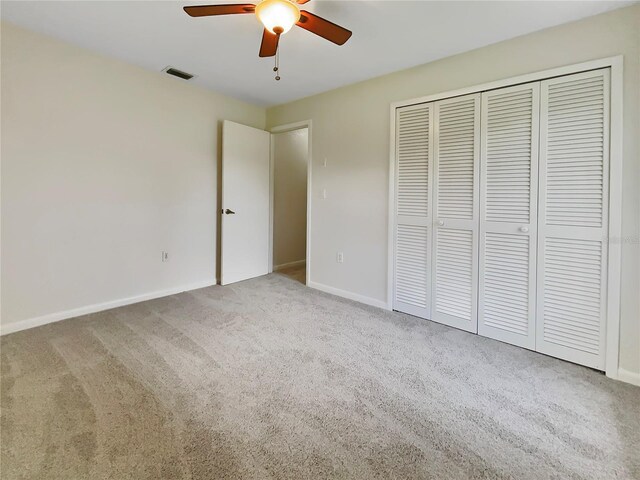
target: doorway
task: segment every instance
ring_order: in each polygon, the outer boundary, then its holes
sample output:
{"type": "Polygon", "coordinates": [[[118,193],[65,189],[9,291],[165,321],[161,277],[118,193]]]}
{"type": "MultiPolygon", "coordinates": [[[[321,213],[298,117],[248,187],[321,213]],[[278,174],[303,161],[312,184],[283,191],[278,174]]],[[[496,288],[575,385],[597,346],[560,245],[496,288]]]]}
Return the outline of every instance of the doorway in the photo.
{"type": "Polygon", "coordinates": [[[306,123],[272,129],[272,203],[272,237],[271,260],[272,270],[306,285],[308,277],[308,208],[310,169],[310,126],[306,123]]]}

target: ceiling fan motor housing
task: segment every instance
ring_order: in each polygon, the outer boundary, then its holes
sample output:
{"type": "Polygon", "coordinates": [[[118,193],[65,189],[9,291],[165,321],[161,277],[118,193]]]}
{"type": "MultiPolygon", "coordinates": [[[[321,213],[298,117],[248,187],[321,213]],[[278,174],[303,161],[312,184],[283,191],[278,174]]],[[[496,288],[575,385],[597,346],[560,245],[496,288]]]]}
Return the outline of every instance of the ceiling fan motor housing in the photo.
{"type": "Polygon", "coordinates": [[[300,19],[300,9],[296,3],[290,0],[261,0],[255,7],[255,14],[267,30],[274,34],[279,35],[287,33],[300,19]]]}

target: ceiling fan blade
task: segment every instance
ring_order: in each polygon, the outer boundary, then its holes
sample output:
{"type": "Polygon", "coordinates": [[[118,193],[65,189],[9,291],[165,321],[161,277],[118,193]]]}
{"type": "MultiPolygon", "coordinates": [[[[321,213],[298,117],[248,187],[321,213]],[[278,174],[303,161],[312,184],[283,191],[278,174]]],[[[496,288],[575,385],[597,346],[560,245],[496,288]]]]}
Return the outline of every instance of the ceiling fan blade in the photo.
{"type": "Polygon", "coordinates": [[[271,57],[275,55],[277,51],[280,35],[273,34],[266,29],[264,29],[263,34],[262,41],[259,54],[260,57],[271,57]]]}
{"type": "Polygon", "coordinates": [[[185,12],[192,17],[196,17],[220,15],[237,14],[254,13],[255,9],[255,5],[251,4],[226,4],[224,5],[207,5],[187,6],[183,8],[185,12]]]}
{"type": "Polygon", "coordinates": [[[342,45],[351,37],[352,32],[340,26],[302,9],[300,19],[297,23],[298,26],[322,37],[338,45],[342,45]]]}

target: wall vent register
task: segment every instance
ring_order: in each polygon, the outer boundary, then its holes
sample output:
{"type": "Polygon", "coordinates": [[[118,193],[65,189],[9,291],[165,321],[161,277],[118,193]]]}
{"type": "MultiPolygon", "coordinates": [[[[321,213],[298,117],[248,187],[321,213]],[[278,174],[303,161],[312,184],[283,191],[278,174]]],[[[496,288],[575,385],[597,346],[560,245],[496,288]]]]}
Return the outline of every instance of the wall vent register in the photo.
{"type": "Polygon", "coordinates": [[[163,71],[163,72],[168,74],[179,78],[188,81],[196,77],[194,75],[175,68],[173,67],[166,67],[163,71]]]}

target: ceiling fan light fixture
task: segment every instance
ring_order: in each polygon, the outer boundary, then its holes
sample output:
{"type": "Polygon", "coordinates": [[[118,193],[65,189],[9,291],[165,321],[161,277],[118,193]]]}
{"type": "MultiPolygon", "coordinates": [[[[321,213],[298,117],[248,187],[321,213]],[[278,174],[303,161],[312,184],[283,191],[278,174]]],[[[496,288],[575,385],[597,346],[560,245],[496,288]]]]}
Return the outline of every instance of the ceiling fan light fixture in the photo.
{"type": "Polygon", "coordinates": [[[269,32],[279,35],[287,33],[300,19],[300,10],[297,4],[289,0],[262,0],[255,6],[255,14],[260,21],[269,32]]]}

